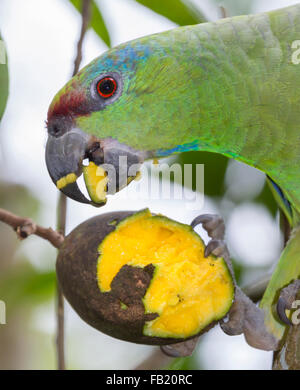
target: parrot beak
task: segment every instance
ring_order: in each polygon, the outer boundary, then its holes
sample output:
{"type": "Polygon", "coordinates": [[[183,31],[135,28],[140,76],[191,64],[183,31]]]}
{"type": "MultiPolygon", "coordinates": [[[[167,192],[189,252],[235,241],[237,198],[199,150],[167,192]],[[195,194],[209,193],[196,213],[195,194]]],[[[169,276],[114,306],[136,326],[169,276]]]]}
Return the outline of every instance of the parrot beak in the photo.
{"type": "Polygon", "coordinates": [[[148,153],[141,152],[133,150],[128,146],[120,143],[116,140],[110,138],[100,139],[85,133],[78,128],[73,128],[60,137],[49,135],[46,147],[46,163],[48,171],[52,180],[58,189],[71,199],[98,207],[103,206],[106,202],[106,194],[114,194],[126,185],[138,175],[139,168],[142,162],[148,157],[148,153]],[[84,178],[91,200],[86,197],[78,187],[77,180],[80,176],[84,171],[84,178]],[[83,166],[84,159],[89,159],[89,166],[83,166]],[[102,196],[99,195],[100,189],[102,189],[102,196]],[[100,174],[97,170],[101,170],[100,174]]]}
{"type": "Polygon", "coordinates": [[[56,137],[49,135],[46,147],[46,163],[49,174],[52,180],[59,190],[60,190],[68,197],[74,200],[76,200],[82,203],[91,203],[82,193],[79,188],[76,181],[82,172],[82,163],[88,143],[88,135],[87,135],[78,129],[73,129],[60,137],[56,137]]]}

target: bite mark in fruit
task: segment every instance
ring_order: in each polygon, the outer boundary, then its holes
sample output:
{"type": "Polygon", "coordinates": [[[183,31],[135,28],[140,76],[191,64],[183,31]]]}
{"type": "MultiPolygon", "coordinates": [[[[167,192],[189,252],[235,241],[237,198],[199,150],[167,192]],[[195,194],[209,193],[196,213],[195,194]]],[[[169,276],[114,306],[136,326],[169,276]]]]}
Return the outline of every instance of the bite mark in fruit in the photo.
{"type": "Polygon", "coordinates": [[[224,317],[232,304],[234,293],[234,287],[231,275],[224,259],[213,256],[204,257],[204,244],[198,234],[188,225],[182,224],[159,215],[153,216],[148,209],[132,215],[118,224],[113,232],[107,235],[99,247],[99,255],[97,270],[97,277],[100,290],[104,293],[110,291],[112,282],[122,267],[126,265],[143,268],[152,265],[155,269],[151,282],[144,296],[143,301],[146,314],[157,313],[157,317],[150,321],[146,321],[143,330],[144,335],[152,337],[188,338],[199,333],[211,323],[224,317]]]}

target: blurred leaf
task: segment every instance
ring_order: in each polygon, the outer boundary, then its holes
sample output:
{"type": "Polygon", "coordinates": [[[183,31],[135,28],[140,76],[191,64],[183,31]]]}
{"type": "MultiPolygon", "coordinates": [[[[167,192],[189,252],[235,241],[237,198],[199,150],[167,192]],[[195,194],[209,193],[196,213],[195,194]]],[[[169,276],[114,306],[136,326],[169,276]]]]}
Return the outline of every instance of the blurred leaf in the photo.
{"type": "MultiPolygon", "coordinates": [[[[183,168],[184,164],[193,164],[192,185],[192,189],[195,190],[196,184],[196,170],[194,166],[196,164],[204,164],[204,191],[206,196],[222,196],[224,191],[224,178],[228,161],[228,158],[216,153],[192,151],[190,152],[181,153],[177,158],[177,160],[173,162],[178,163],[182,166],[182,172],[185,173],[183,168]]],[[[184,176],[183,181],[184,183],[184,176]]]]}
{"type": "MultiPolygon", "coordinates": [[[[36,221],[40,205],[38,201],[30,192],[27,188],[21,185],[4,182],[0,182],[0,207],[10,211],[18,215],[25,217],[29,217],[36,221]]],[[[19,242],[17,239],[16,235],[11,228],[5,224],[0,222],[0,246],[1,250],[0,273],[0,278],[5,271],[12,265],[14,260],[15,254],[19,247],[19,242]]]]}
{"type": "Polygon", "coordinates": [[[245,267],[244,265],[234,259],[235,258],[230,257],[232,263],[233,269],[237,284],[239,285],[242,278],[245,267]]]}
{"type": "Polygon", "coordinates": [[[178,358],[174,358],[172,361],[165,369],[172,370],[198,370],[200,369],[199,364],[194,356],[189,356],[191,357],[178,358]]]}
{"type": "MultiPolygon", "coordinates": [[[[96,33],[105,43],[109,48],[111,44],[110,36],[100,10],[96,2],[93,0],[92,3],[92,13],[90,25],[96,33]]],[[[77,10],[81,13],[82,7],[82,0],[70,0],[70,1],[77,10]]]]}
{"type": "Polygon", "coordinates": [[[7,310],[13,310],[18,306],[28,304],[31,306],[49,299],[53,296],[55,289],[55,283],[56,277],[54,271],[38,272],[27,260],[22,262],[19,262],[12,267],[10,269],[5,275],[1,275],[0,284],[0,297],[7,303],[7,310]]]}
{"type": "Polygon", "coordinates": [[[8,210],[21,216],[25,217],[29,217],[33,219],[37,217],[39,209],[39,202],[26,187],[18,184],[12,184],[4,182],[0,182],[0,207],[8,210]]]}
{"type": "Polygon", "coordinates": [[[135,0],[139,3],[157,13],[167,18],[180,26],[191,25],[205,22],[207,21],[205,17],[190,1],[184,0],[135,0]]]}
{"type": "Polygon", "coordinates": [[[0,97],[0,121],[2,117],[5,109],[5,108],[8,96],[8,73],[7,56],[5,48],[4,43],[0,35],[0,92],[1,90],[0,97]]]}

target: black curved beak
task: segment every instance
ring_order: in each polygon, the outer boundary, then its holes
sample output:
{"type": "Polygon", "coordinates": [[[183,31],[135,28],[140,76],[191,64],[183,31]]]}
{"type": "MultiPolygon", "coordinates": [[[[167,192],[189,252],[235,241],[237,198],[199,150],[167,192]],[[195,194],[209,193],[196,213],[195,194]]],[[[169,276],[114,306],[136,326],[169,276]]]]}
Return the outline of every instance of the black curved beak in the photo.
{"type": "Polygon", "coordinates": [[[60,137],[56,137],[49,135],[46,147],[46,163],[49,174],[53,182],[60,191],[70,198],[79,202],[88,204],[92,204],[99,207],[102,204],[95,204],[90,200],[85,197],[79,188],[76,181],[82,172],[82,162],[85,157],[90,136],[84,133],[79,129],[75,128],[60,137]]]}
{"type": "Polygon", "coordinates": [[[125,186],[137,176],[140,165],[145,159],[151,157],[149,153],[137,151],[111,138],[99,139],[85,133],[78,128],[73,128],[60,137],[49,135],[46,147],[46,165],[51,178],[57,188],[70,198],[79,202],[93,205],[99,207],[104,205],[106,201],[95,202],[86,198],[79,188],[76,181],[82,173],[83,169],[83,160],[87,158],[98,166],[103,167],[107,173],[108,181],[107,190],[107,194],[114,194],[125,186]]]}

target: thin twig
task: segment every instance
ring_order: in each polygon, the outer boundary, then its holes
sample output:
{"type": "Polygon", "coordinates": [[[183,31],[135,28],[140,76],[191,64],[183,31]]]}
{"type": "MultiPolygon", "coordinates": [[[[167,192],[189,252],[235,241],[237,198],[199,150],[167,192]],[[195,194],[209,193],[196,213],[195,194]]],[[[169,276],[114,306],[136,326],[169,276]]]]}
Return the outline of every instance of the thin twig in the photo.
{"type": "MultiPolygon", "coordinates": [[[[57,282],[57,334],[56,338],[57,352],[57,365],[59,370],[64,370],[65,368],[64,336],[64,300],[62,292],[60,287],[57,282]]],[[[74,67],[72,75],[73,76],[78,72],[82,58],[82,48],[85,34],[89,26],[90,21],[91,17],[91,0],[82,0],[82,21],[80,35],[77,45],[77,51],[76,56],[74,62],[74,67]]],[[[67,200],[66,196],[60,192],[58,204],[57,223],[57,230],[61,232],[65,236],[66,221],[67,209],[67,200]]]]}
{"type": "Polygon", "coordinates": [[[89,26],[90,21],[91,17],[91,0],[83,0],[82,7],[82,22],[80,36],[77,45],[77,52],[74,64],[73,76],[78,72],[82,58],[82,48],[85,35],[86,32],[89,26]]]}
{"type": "Polygon", "coordinates": [[[56,299],[56,316],[57,320],[56,341],[57,366],[58,370],[65,370],[66,366],[65,365],[65,352],[64,329],[64,323],[65,325],[64,316],[64,300],[62,291],[60,286],[58,282],[57,281],[56,288],[56,292],[57,296],[56,299]]]}
{"type": "Polygon", "coordinates": [[[220,6],[220,10],[221,16],[220,15],[221,20],[222,18],[226,18],[228,17],[227,10],[222,6],[220,6]]]}
{"type": "MultiPolygon", "coordinates": [[[[56,319],[57,317],[56,342],[57,366],[58,370],[65,370],[65,354],[64,347],[65,349],[64,334],[64,300],[62,291],[60,286],[58,282],[56,284],[56,319]]],[[[59,231],[65,236],[66,219],[67,205],[67,201],[66,196],[62,193],[60,193],[59,198],[57,212],[57,230],[59,231]]]]}
{"type": "Polygon", "coordinates": [[[59,249],[62,244],[64,240],[64,236],[59,232],[55,231],[51,228],[46,228],[36,224],[35,222],[28,218],[24,218],[16,215],[6,210],[0,208],[0,221],[12,227],[16,232],[18,238],[22,240],[33,234],[38,236],[44,239],[49,241],[55,248],[59,249]]]}

